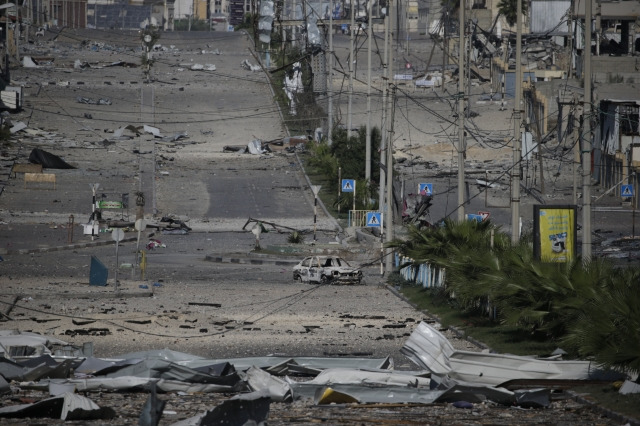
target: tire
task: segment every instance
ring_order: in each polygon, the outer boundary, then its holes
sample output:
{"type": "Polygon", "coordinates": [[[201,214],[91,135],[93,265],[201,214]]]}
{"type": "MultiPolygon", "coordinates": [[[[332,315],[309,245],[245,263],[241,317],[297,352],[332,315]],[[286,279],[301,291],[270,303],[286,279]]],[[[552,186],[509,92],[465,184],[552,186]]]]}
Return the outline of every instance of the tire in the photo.
{"type": "Polygon", "coordinates": [[[329,276],[328,278],[326,275],[322,275],[320,279],[320,283],[322,284],[326,284],[330,282],[329,276]]]}

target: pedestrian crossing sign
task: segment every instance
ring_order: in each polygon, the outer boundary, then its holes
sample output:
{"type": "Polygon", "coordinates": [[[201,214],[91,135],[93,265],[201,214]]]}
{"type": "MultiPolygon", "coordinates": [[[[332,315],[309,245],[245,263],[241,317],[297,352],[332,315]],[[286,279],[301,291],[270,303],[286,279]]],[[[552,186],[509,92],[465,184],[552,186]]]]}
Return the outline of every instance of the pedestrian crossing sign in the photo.
{"type": "Polygon", "coordinates": [[[484,220],[483,216],[478,214],[467,214],[466,217],[468,221],[472,221],[481,222],[484,220]]]}
{"type": "Polygon", "coordinates": [[[355,180],[353,179],[342,179],[342,183],[341,188],[342,186],[342,192],[355,192],[355,180]]]}
{"type": "Polygon", "coordinates": [[[366,215],[366,226],[369,227],[382,227],[382,213],[380,212],[367,212],[366,215]]]}
{"type": "Polygon", "coordinates": [[[419,194],[431,196],[433,193],[433,184],[431,183],[419,183],[419,194]]]}
{"type": "Polygon", "coordinates": [[[626,185],[621,185],[621,197],[628,198],[633,197],[634,195],[634,189],[632,184],[624,184],[626,185]]]}

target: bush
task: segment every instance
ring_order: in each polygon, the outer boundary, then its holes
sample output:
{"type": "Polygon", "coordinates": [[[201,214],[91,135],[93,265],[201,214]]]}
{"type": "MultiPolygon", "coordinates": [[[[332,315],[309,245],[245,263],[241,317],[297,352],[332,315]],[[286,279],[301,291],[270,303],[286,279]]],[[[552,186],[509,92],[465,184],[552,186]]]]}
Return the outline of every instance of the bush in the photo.
{"type": "Polygon", "coordinates": [[[425,229],[410,227],[407,240],[394,240],[387,245],[395,248],[404,255],[413,259],[413,264],[430,263],[446,269],[445,295],[454,300],[463,312],[491,316],[495,307],[500,323],[517,327],[527,333],[546,336],[548,340],[561,342],[570,353],[584,357],[593,357],[600,365],[633,373],[640,373],[640,271],[638,267],[619,269],[604,258],[584,263],[581,258],[569,263],[544,263],[534,258],[530,238],[522,238],[517,245],[512,246],[509,237],[489,222],[460,222],[444,221],[441,226],[425,229]],[[493,233],[493,248],[490,242],[493,233]]]}

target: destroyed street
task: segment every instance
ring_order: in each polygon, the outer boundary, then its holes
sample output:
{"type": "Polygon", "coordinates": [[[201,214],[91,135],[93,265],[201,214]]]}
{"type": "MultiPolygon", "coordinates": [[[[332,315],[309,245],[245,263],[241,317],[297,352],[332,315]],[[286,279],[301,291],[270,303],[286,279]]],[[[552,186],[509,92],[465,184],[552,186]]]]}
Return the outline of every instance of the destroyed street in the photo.
{"type": "MultiPolygon", "coordinates": [[[[407,302],[382,276],[379,237],[355,235],[319,206],[298,154],[310,139],[285,131],[268,76],[257,64],[252,42],[244,32],[164,32],[155,46],[151,77],[141,70],[140,33],[124,31],[60,30],[22,47],[21,54],[32,59],[11,66],[11,85],[23,88],[24,108],[7,115],[14,131],[1,151],[0,228],[0,424],[64,424],[103,425],[324,424],[609,425],[628,421],[597,409],[566,389],[577,383],[626,378],[607,376],[591,362],[536,359],[491,353],[483,345],[470,342],[407,302]],[[315,278],[294,280],[294,266],[308,256],[345,260],[354,268],[315,278]],[[292,234],[304,235],[304,244],[291,244],[292,234]]],[[[504,158],[493,153],[484,155],[499,164],[504,158]]],[[[311,266],[303,272],[310,276],[318,271],[311,266]]]]}

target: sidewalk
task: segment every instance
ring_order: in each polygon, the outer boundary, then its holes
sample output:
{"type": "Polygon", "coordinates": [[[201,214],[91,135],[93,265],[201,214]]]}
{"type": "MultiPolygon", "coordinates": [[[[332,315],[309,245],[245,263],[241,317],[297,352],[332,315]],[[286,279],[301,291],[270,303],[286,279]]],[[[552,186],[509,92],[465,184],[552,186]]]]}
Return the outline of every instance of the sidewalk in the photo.
{"type": "MultiPolygon", "coordinates": [[[[13,255],[74,249],[109,245],[116,244],[109,233],[100,233],[96,238],[83,234],[83,227],[75,223],[72,236],[67,225],[56,225],[13,223],[0,223],[0,255],[13,255]]],[[[137,236],[127,236],[120,242],[136,241],[137,236]]]]}

